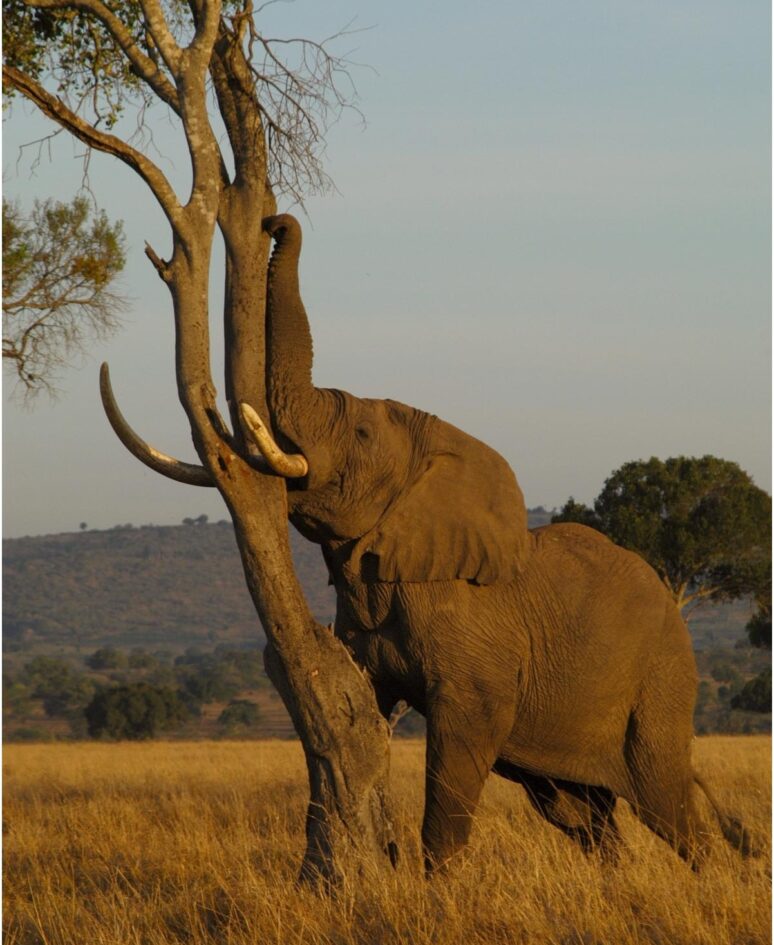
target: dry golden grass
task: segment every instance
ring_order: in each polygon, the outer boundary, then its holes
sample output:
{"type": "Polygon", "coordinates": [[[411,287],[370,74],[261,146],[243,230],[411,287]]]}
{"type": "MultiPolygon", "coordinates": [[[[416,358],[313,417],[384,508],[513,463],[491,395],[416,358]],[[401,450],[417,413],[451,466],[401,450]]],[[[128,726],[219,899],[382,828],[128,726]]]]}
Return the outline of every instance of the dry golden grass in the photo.
{"type": "Polygon", "coordinates": [[[707,737],[697,741],[696,763],[724,806],[736,811],[754,831],[763,855],[744,861],[719,839],[702,873],[695,875],[623,808],[618,815],[628,848],[617,870],[602,866],[533,815],[521,789],[493,776],[488,784],[469,849],[452,872],[427,884],[420,876],[418,831],[422,802],[423,744],[398,741],[393,752],[393,780],[404,859],[402,870],[367,882],[352,880],[335,899],[324,899],[293,885],[301,854],[306,788],[302,751],[296,743],[176,743],[7,746],[4,751],[5,861],[5,945],[166,945],[170,943],[248,945],[307,943],[314,945],[480,945],[521,943],[561,945],[749,945],[770,942],[770,741],[769,737],[707,737]]]}

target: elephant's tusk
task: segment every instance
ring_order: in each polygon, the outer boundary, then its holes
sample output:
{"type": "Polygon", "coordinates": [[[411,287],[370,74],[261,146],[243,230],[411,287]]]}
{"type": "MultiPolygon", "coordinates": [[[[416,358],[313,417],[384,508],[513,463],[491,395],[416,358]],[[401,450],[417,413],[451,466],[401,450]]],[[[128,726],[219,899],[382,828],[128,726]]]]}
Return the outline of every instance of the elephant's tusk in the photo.
{"type": "Polygon", "coordinates": [[[240,406],[241,417],[246,428],[267,463],[275,473],[286,478],[300,478],[306,476],[309,470],[308,462],[302,454],[286,454],[279,447],[256,411],[249,404],[242,402],[240,406]]]}
{"type": "Polygon", "coordinates": [[[107,363],[102,363],[100,371],[100,390],[103,407],[113,429],[123,444],[133,455],[150,468],[176,481],[191,485],[211,487],[215,485],[210,474],[203,466],[182,462],[160,452],[141,439],[126,422],[117,405],[111,387],[107,363]]]}

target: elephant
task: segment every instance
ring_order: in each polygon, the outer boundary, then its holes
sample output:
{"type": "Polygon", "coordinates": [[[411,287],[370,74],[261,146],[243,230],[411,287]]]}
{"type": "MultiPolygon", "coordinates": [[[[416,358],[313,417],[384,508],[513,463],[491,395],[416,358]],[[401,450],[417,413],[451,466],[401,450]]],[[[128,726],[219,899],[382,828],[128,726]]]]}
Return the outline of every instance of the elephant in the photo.
{"type": "MultiPolygon", "coordinates": [[[[370,675],[380,710],[386,715],[403,698],[427,719],[426,796],[422,840],[428,870],[442,866],[466,843],[481,790],[490,770],[523,785],[539,814],[583,845],[615,860],[619,836],[613,813],[617,796],[628,800],[643,822],[693,864],[699,862],[708,837],[694,796],[699,782],[690,763],[697,671],[687,627],[662,581],[641,557],[616,545],[596,530],[576,524],[556,524],[529,531],[523,495],[507,462],[490,447],[432,415],[391,400],[366,399],[312,385],[312,338],[299,288],[300,224],[286,213],[263,221],[276,244],[269,264],[266,336],[268,408],[278,446],[307,460],[307,473],[288,479],[289,520],[307,539],[320,544],[338,598],[334,631],[370,675]]],[[[741,827],[710,799],[729,842],[740,843],[741,827]]]]}
{"type": "Polygon", "coordinates": [[[341,390],[314,387],[312,338],[298,283],[302,230],[294,216],[283,214],[262,221],[275,244],[269,264],[266,317],[266,391],[273,438],[250,405],[242,404],[242,421],[270,464],[277,454],[288,459],[275,468],[286,477],[289,520],[306,538],[319,544],[338,600],[334,631],[371,679],[379,708],[386,717],[401,698],[425,716],[427,723],[425,791],[422,842],[428,872],[444,867],[467,843],[480,794],[490,771],[522,785],[539,814],[582,846],[614,861],[620,844],[614,806],[618,797],[628,800],[639,819],[695,867],[700,863],[710,836],[697,804],[698,788],[706,794],[727,840],[744,850],[748,841],[739,822],[722,811],[693,771],[691,752],[697,672],[687,627],[662,581],[641,557],[612,543],[598,531],[577,524],[553,524],[529,531],[523,494],[507,461],[489,446],[433,415],[393,400],[360,398],[341,390]]]}

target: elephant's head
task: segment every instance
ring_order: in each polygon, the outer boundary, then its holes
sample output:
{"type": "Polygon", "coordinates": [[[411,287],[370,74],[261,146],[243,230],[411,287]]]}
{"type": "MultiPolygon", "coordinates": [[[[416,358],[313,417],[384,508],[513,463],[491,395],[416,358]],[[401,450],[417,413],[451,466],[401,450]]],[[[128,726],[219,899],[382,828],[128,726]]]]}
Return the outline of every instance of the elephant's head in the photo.
{"type": "MultiPolygon", "coordinates": [[[[292,215],[281,215],[265,219],[264,226],[276,242],[269,269],[266,333],[267,396],[276,442],[250,405],[241,404],[242,419],[263,455],[243,457],[254,469],[286,477],[287,482],[291,521],[310,539],[345,552],[348,561],[366,580],[419,582],[464,579],[484,584],[510,580],[517,574],[529,547],[526,509],[516,479],[505,460],[486,445],[433,416],[391,400],[360,399],[342,391],[314,388],[312,381],[312,341],[297,282],[302,230],[292,215]]],[[[103,404],[113,428],[126,447],[149,467],[175,480],[198,486],[214,486],[211,474],[203,467],[181,462],[151,447],[128,426],[113,398],[107,366],[102,366],[100,382],[103,404]]]]}
{"type": "Polygon", "coordinates": [[[504,459],[486,445],[433,416],[391,400],[360,399],[342,391],[314,388],[312,381],[312,341],[297,279],[302,230],[293,216],[283,215],[265,219],[264,227],[276,241],[269,269],[266,342],[267,392],[274,434],[284,450],[303,454],[309,466],[305,476],[288,480],[290,519],[308,538],[322,543],[347,542],[352,545],[351,563],[361,565],[362,576],[381,581],[422,581],[464,579],[485,583],[513,579],[528,548],[526,510],[516,479],[504,459]]]}

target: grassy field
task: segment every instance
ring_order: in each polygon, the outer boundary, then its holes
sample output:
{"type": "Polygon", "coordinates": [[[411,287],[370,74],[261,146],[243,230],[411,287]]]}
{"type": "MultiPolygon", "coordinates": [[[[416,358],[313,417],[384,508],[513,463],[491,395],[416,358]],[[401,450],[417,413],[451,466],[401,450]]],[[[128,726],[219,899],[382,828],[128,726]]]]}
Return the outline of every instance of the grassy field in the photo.
{"type": "Polygon", "coordinates": [[[307,789],[301,748],[294,742],[13,745],[4,749],[4,945],[168,945],[257,945],[307,943],[314,945],[501,945],[516,943],[563,945],[755,945],[770,942],[770,738],[713,736],[696,740],[696,765],[724,805],[738,814],[753,831],[763,855],[744,861],[719,838],[702,873],[695,875],[621,806],[619,818],[627,849],[618,868],[603,867],[533,815],[521,789],[492,776],[487,786],[469,849],[449,874],[428,883],[421,879],[418,832],[422,803],[423,743],[403,740],[394,745],[392,776],[404,859],[401,870],[367,883],[351,879],[336,899],[325,899],[293,886],[303,846],[302,833],[307,789]]]}

